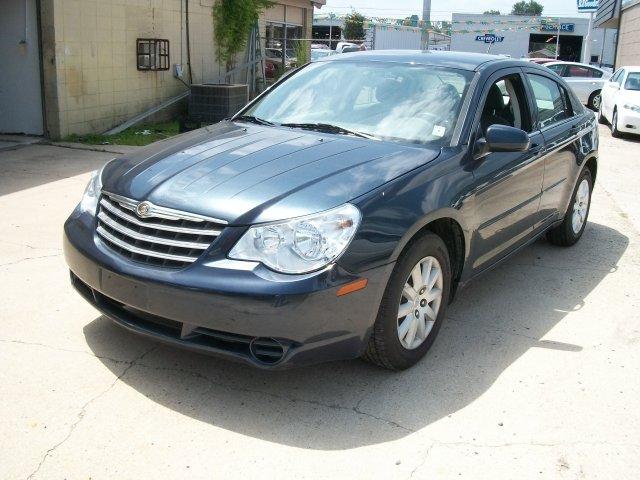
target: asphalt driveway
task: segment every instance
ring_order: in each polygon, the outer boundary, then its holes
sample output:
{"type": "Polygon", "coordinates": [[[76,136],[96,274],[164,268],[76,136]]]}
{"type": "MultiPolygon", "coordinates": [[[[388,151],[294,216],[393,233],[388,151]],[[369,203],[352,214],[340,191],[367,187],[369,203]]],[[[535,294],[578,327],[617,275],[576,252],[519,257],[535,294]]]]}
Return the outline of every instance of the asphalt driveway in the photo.
{"type": "Polygon", "coordinates": [[[603,128],[598,178],[588,225],[581,243],[567,250],[539,241],[462,292],[451,309],[432,350],[418,366],[401,373],[390,373],[357,360],[283,372],[265,372],[168,347],[131,335],[100,315],[71,289],[61,249],[61,225],[80,197],[91,172],[116,154],[45,145],[28,145],[0,152],[0,366],[0,478],[94,479],[137,478],[426,478],[519,478],[638,478],[640,459],[640,142],[614,139],[603,128]]]}

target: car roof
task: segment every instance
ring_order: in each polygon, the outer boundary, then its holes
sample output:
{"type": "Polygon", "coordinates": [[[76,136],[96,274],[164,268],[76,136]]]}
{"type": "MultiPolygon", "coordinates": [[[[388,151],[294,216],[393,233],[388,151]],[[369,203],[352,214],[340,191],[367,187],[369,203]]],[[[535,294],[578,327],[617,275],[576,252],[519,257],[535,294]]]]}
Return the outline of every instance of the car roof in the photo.
{"type": "Polygon", "coordinates": [[[579,62],[563,61],[552,61],[554,62],[549,62],[545,64],[545,66],[558,65],[558,64],[563,65],[575,65],[602,70],[599,67],[584,63],[579,62]]]}
{"type": "Polygon", "coordinates": [[[514,59],[499,55],[495,55],[476,53],[441,51],[409,50],[371,50],[367,51],[349,53],[327,57],[321,60],[323,62],[333,62],[359,60],[364,61],[394,62],[435,66],[443,66],[474,71],[489,63],[503,62],[510,65],[530,65],[530,62],[514,59]]]}
{"type": "Polygon", "coordinates": [[[640,70],[640,66],[623,66],[616,69],[616,71],[622,69],[623,69],[629,72],[639,72],[640,70]]]}

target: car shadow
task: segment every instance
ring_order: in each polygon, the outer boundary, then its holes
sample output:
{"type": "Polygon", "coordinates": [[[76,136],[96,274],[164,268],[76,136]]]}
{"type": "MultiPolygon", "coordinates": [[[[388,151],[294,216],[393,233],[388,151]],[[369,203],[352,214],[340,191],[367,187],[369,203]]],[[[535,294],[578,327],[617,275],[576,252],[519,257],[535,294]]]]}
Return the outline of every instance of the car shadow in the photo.
{"type": "Polygon", "coordinates": [[[581,309],[585,299],[607,275],[616,271],[618,262],[628,245],[628,237],[604,225],[589,223],[580,243],[571,248],[554,247],[541,239],[460,292],[449,312],[433,348],[418,365],[404,372],[389,372],[358,360],[332,363],[288,371],[263,371],[159,344],[136,336],[118,327],[105,317],[98,317],[83,329],[89,347],[120,380],[154,402],[202,422],[240,434],[291,446],[324,450],[347,449],[390,441],[403,437],[467,406],[487,391],[503,372],[532,348],[560,350],[563,355],[577,355],[582,346],[544,338],[568,313],[581,309]],[[123,346],[145,353],[123,374],[124,365],[110,360],[122,356],[123,346]]]}

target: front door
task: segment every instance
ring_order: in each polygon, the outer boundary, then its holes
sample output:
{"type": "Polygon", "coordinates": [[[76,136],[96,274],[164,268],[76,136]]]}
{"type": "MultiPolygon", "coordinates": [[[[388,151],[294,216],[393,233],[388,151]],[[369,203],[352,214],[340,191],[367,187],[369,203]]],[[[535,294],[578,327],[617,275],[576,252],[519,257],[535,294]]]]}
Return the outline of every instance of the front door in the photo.
{"type": "Polygon", "coordinates": [[[36,5],[36,0],[4,0],[0,7],[0,133],[18,133],[43,135],[43,124],[38,27],[36,5]]]}
{"type": "Polygon", "coordinates": [[[482,113],[475,125],[476,139],[484,135],[488,127],[494,124],[513,126],[529,133],[531,144],[530,150],[523,152],[493,152],[475,161],[472,170],[478,186],[474,195],[476,228],[473,257],[473,268],[476,273],[486,268],[525,242],[531,235],[537,218],[539,201],[542,186],[544,165],[541,156],[544,142],[540,133],[532,128],[531,107],[528,101],[523,77],[519,69],[511,69],[495,75],[486,82],[482,103],[482,113]]]}

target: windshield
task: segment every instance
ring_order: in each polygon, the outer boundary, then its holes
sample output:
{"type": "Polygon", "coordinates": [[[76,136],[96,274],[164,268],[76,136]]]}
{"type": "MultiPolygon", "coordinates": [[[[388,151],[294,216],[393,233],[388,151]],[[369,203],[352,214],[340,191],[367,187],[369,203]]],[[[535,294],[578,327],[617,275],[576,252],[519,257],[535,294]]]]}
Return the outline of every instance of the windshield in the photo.
{"type": "Polygon", "coordinates": [[[630,72],[627,77],[624,88],[627,90],[640,90],[640,72],[630,72]]]}
{"type": "Polygon", "coordinates": [[[273,89],[243,114],[276,124],[290,124],[305,125],[318,124],[335,127],[386,140],[419,143],[433,143],[444,145],[450,141],[465,94],[473,74],[469,71],[429,66],[379,62],[336,61],[309,64],[273,89]]]}

